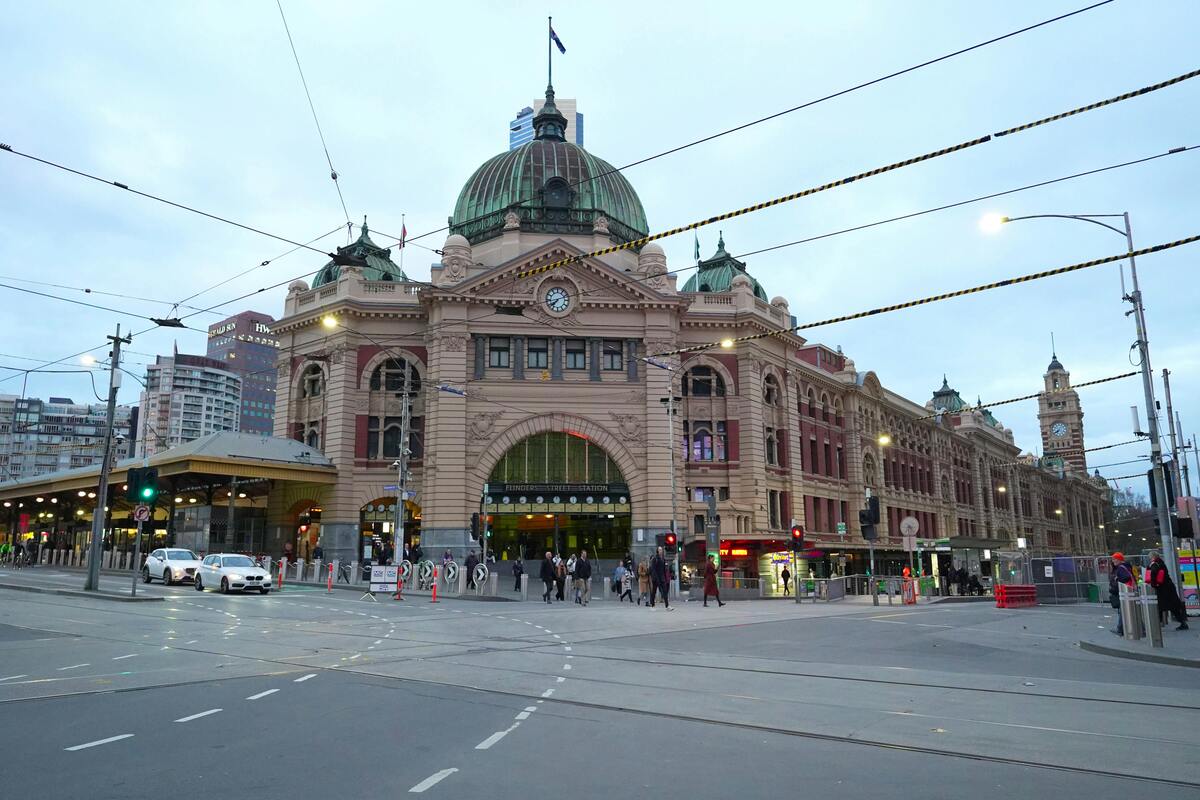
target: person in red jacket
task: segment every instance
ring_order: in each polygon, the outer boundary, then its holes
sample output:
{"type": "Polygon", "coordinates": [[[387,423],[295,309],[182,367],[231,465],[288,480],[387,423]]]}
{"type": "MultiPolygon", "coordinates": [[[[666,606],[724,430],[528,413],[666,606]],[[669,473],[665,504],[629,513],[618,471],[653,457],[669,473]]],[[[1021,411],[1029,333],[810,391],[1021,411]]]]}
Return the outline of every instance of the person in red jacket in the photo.
{"type": "Polygon", "coordinates": [[[1176,630],[1188,630],[1186,610],[1180,598],[1164,562],[1157,551],[1151,551],[1151,562],[1147,572],[1147,582],[1155,589],[1160,614],[1171,613],[1179,624],[1176,630]]]}
{"type": "Polygon", "coordinates": [[[707,608],[707,599],[710,594],[715,596],[719,607],[725,605],[720,599],[717,583],[717,573],[714,561],[714,556],[709,553],[705,566],[704,575],[703,604],[707,608]]]}

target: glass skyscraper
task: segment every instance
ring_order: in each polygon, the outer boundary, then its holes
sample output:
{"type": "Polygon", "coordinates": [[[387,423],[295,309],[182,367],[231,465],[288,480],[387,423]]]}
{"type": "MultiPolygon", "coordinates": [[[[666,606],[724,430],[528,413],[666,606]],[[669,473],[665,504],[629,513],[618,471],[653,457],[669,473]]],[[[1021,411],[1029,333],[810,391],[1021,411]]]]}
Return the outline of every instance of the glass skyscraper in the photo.
{"type": "MultiPolygon", "coordinates": [[[[509,149],[513,150],[533,140],[534,136],[533,121],[535,115],[545,103],[544,99],[534,101],[534,105],[523,107],[509,124],[509,149]]],[[[556,99],[555,104],[567,120],[566,136],[568,141],[580,146],[584,146],[584,114],[577,112],[575,99],[556,99]]]]}

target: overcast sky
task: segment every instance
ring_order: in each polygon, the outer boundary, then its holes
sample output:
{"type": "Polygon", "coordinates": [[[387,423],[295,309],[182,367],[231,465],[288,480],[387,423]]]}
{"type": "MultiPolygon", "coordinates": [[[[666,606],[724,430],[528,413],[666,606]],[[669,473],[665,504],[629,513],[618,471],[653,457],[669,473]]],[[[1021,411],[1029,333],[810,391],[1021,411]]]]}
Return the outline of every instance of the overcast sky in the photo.
{"type": "MultiPolygon", "coordinates": [[[[544,91],[547,13],[568,50],[555,58],[555,88],[586,115],[586,148],[617,166],[1086,5],[1077,2],[767,3],[307,3],[283,2],[351,217],[396,234],[406,213],[410,236],[443,226],[463,183],[482,161],[507,148],[508,120],[544,91]]],[[[4,81],[0,143],[304,242],[345,221],[274,1],[196,3],[9,3],[0,19],[4,81]]],[[[1148,85],[1195,69],[1200,8],[1195,2],[1118,2],[626,171],[655,231],[795,191],[1148,85]]],[[[976,224],[983,213],[1131,213],[1137,247],[1200,234],[1195,187],[1200,154],[1190,153],[749,258],[749,270],[803,322],[1122,252],[1123,240],[1097,226],[1058,220],[1022,221],[988,237],[976,224]]],[[[156,317],[171,307],[130,297],[175,301],[283,253],[290,246],[0,152],[0,282],[156,317]]],[[[810,340],[841,346],[861,370],[875,370],[886,386],[924,404],[945,374],[966,399],[992,401],[1039,391],[1054,331],[1059,355],[1076,383],[1129,371],[1134,334],[1115,265],[809,332],[810,340]]],[[[725,223],[727,249],[740,253],[1199,143],[1200,78],[1172,88],[725,223]]],[[[1155,370],[1172,369],[1174,401],[1188,431],[1200,427],[1200,347],[1195,332],[1197,244],[1142,258],[1139,263],[1155,370]]],[[[143,320],[1,288],[2,364],[24,368],[102,344],[115,327],[145,329],[143,320]]],[[[1131,439],[1130,404],[1143,404],[1140,380],[1128,379],[1081,391],[1089,447],[1131,439]]],[[[302,250],[203,295],[189,304],[207,306],[317,270],[324,260],[302,250]]],[[[205,351],[202,332],[158,330],[135,338],[130,361],[147,362],[159,353],[205,351]]],[[[86,374],[30,374],[27,394],[93,399],[86,374]]],[[[995,409],[1026,451],[1040,448],[1034,400],[995,409]]],[[[279,316],[285,288],[189,320],[198,329],[247,307],[279,316]]],[[[663,241],[672,269],[691,263],[691,234],[663,241]]],[[[1147,454],[1148,446],[1134,445],[1091,454],[1090,464],[1110,464],[1147,454]]],[[[411,247],[404,269],[427,279],[432,253],[411,247]]],[[[0,392],[18,394],[23,375],[7,370],[0,392]]],[[[716,249],[716,227],[699,232],[704,257],[716,249]]],[[[1140,462],[1100,470],[1110,477],[1145,471],[1140,462]]],[[[128,380],[120,399],[135,402],[137,385],[128,380]]],[[[345,244],[344,230],[320,244],[345,244]]],[[[444,233],[420,241],[438,248],[444,233]]]]}

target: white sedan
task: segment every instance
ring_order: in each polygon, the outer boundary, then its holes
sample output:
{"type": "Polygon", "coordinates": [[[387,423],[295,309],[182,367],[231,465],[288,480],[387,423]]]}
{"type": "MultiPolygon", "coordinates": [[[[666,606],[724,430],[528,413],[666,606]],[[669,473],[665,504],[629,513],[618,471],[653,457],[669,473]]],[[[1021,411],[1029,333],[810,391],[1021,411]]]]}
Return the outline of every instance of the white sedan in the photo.
{"type": "Polygon", "coordinates": [[[191,550],[175,548],[157,548],[148,555],[142,570],[142,581],[148,583],[155,578],[162,580],[164,584],[171,585],[177,582],[193,580],[196,572],[201,564],[200,558],[191,550]]]}
{"type": "Polygon", "coordinates": [[[202,591],[206,588],[218,589],[222,594],[234,591],[257,590],[266,595],[271,589],[271,574],[266,570],[257,566],[253,560],[242,554],[210,554],[204,558],[196,574],[194,584],[197,591],[202,591]]]}

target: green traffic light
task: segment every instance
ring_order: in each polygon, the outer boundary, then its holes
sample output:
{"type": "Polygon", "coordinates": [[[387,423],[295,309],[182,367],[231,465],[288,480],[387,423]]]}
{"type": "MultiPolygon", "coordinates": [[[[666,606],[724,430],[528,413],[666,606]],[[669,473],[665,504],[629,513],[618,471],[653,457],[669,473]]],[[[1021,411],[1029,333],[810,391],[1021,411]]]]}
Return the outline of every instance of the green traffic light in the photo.
{"type": "Polygon", "coordinates": [[[154,497],[155,491],[152,487],[142,487],[141,494],[144,499],[150,499],[154,497]]]}

